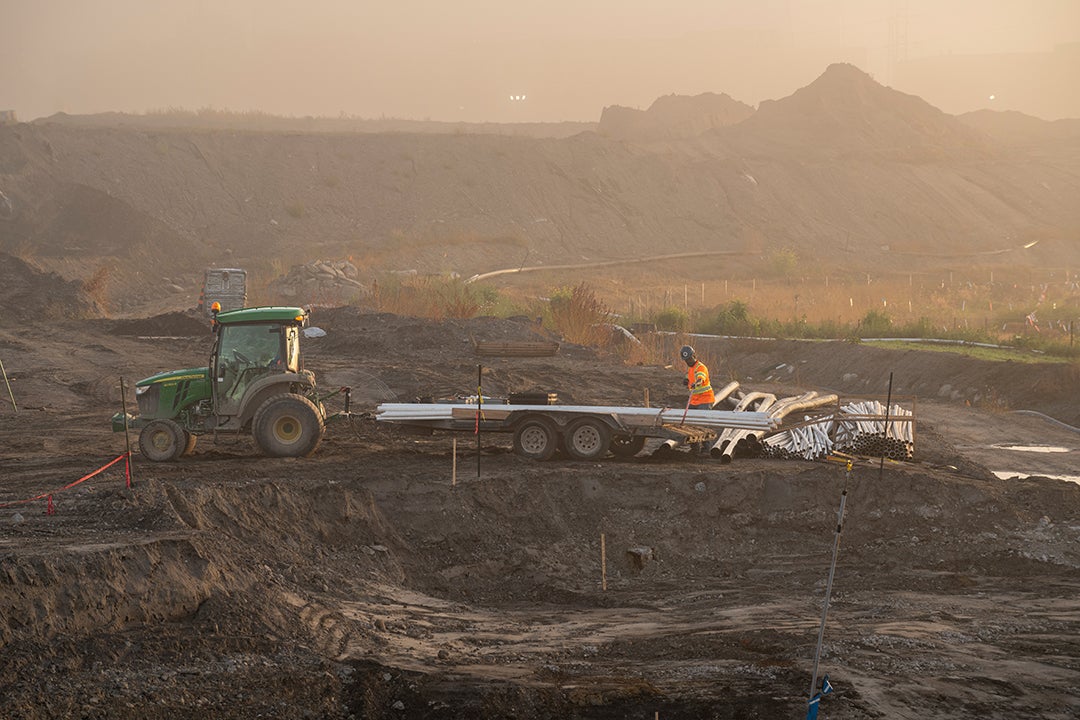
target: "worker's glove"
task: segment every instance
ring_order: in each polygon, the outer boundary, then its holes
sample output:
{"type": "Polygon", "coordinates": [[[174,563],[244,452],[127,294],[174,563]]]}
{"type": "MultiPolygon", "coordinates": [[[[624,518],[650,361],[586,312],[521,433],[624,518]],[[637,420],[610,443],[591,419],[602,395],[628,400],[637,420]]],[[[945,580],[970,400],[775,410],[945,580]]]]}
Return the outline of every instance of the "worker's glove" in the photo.
{"type": "Polygon", "coordinates": [[[683,378],[682,379],[682,383],[685,387],[689,387],[689,379],[685,377],[683,378]]]}

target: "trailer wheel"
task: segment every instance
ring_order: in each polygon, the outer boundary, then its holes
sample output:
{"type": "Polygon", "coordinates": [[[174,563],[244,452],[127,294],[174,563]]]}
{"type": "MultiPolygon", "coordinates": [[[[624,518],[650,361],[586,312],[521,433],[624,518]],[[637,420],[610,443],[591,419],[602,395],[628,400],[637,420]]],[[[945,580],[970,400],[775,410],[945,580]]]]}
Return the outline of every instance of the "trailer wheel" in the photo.
{"type": "Polygon", "coordinates": [[[601,421],[591,418],[582,418],[570,424],[565,433],[565,444],[567,452],[574,458],[580,460],[592,460],[604,456],[609,449],[611,434],[609,427],[601,421]]]}
{"type": "Polygon", "coordinates": [[[178,423],[169,419],[158,419],[150,422],[141,430],[138,441],[142,455],[149,460],[156,462],[162,462],[173,461],[180,457],[186,446],[184,431],[178,423]]]}
{"type": "Polygon", "coordinates": [[[612,453],[618,457],[629,458],[638,454],[644,447],[646,440],[644,436],[615,435],[611,438],[610,445],[610,449],[612,453]]]}
{"type": "Polygon", "coordinates": [[[325,428],[322,415],[316,405],[301,395],[288,393],[274,396],[266,400],[256,413],[252,430],[255,441],[266,455],[281,457],[306,457],[313,453],[321,441],[325,428]]]}
{"type": "Polygon", "coordinates": [[[540,461],[548,461],[554,456],[559,444],[559,439],[557,431],[550,422],[545,419],[534,417],[523,420],[516,428],[513,438],[513,448],[515,453],[521,456],[540,461]]]}

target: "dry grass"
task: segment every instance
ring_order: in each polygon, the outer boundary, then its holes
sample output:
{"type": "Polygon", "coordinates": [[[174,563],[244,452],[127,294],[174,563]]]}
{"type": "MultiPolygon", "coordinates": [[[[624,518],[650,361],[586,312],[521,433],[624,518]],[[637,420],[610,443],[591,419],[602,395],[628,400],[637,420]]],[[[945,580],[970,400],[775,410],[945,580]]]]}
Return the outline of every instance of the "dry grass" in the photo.
{"type": "Polygon", "coordinates": [[[88,280],[83,282],[83,290],[104,312],[108,312],[110,308],[109,289],[112,277],[112,271],[109,267],[102,265],[97,268],[88,280]]]}
{"type": "Polygon", "coordinates": [[[450,318],[461,319],[475,317],[487,304],[488,299],[482,289],[464,283],[461,279],[436,276],[396,276],[390,275],[374,282],[372,286],[371,301],[377,311],[401,315],[439,320],[450,318]]]}
{"type": "MultiPolygon", "coordinates": [[[[939,270],[910,271],[882,268],[871,273],[842,271],[836,268],[797,268],[803,274],[779,278],[765,266],[757,268],[667,264],[655,268],[620,267],[617,274],[599,269],[566,276],[564,282],[587,282],[596,289],[600,299],[619,313],[621,325],[656,320],[660,315],[674,319],[673,308],[683,311],[690,319],[689,329],[706,333],[699,322],[732,301],[745,304],[751,317],[777,331],[796,331],[795,336],[814,336],[831,333],[835,338],[858,334],[860,323],[869,316],[889,316],[892,336],[907,331],[930,337],[953,337],[993,342],[1013,342],[1018,337],[1041,348],[1053,343],[1068,345],[1068,334],[1060,324],[1080,326],[1080,292],[1066,283],[1061,268],[945,267],[939,270]],[[1042,332],[1025,325],[1024,317],[1036,309],[1042,332]],[[687,281],[665,282],[664,278],[687,277],[687,281]]],[[[500,282],[522,294],[541,293],[554,278],[539,275],[500,278],[500,282]]]]}
{"type": "Polygon", "coordinates": [[[610,321],[611,311],[599,298],[594,290],[584,282],[572,288],[560,288],[551,294],[548,310],[551,326],[567,341],[578,344],[595,346],[609,342],[610,330],[607,326],[610,321]]]}

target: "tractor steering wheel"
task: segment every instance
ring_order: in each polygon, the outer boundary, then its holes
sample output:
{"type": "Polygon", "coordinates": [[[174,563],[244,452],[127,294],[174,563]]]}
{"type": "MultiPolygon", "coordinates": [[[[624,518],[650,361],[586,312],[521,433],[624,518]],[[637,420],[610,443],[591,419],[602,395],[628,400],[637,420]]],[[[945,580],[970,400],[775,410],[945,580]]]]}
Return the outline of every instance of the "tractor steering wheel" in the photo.
{"type": "Polygon", "coordinates": [[[241,364],[251,365],[252,361],[238,349],[233,349],[232,353],[237,364],[241,364]]]}

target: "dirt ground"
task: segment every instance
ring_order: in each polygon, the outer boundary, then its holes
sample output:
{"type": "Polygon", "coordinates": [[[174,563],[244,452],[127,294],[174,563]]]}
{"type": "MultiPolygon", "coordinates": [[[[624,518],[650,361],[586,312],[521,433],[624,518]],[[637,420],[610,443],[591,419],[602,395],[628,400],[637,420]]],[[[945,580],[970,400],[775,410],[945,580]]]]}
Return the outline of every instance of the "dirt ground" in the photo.
{"type": "MultiPolygon", "coordinates": [[[[986,363],[942,353],[894,352],[850,345],[698,339],[722,378],[735,377],[749,390],[831,390],[847,398],[883,397],[892,371],[895,394],[917,414],[915,463],[858,462],[850,473],[836,464],[754,459],[726,464],[680,452],[662,462],[643,456],[630,460],[532,462],[511,454],[509,436],[484,436],[477,475],[476,436],[408,432],[363,419],[331,427],[313,458],[280,460],[261,457],[248,437],[201,437],[194,457],[156,465],[135,454],[131,489],[119,464],[67,490],[60,489],[125,452],[124,437],[110,432],[108,418],[120,408],[118,367],[128,385],[156,371],[205,364],[211,338],[201,319],[175,313],[142,320],[0,326],[0,351],[20,412],[0,402],[0,715],[12,718],[755,718],[804,717],[841,493],[847,491],[843,530],[820,666],[837,690],[821,703],[827,718],[1080,718],[1080,434],[1048,419],[1012,410],[1040,411],[1077,426],[1077,379],[1064,368],[986,363]],[[653,558],[639,567],[629,550],[642,548],[653,558]],[[606,550],[606,591],[601,584],[601,536],[606,550]],[[458,483],[450,483],[455,438],[458,483]]],[[[568,344],[549,358],[477,358],[473,341],[536,339],[532,324],[486,319],[440,323],[340,309],[317,312],[313,320],[328,336],[305,341],[306,363],[326,385],[352,384],[362,411],[381,401],[470,394],[482,362],[485,395],[537,389],[558,392],[563,403],[639,404],[647,387],[654,404],[682,405],[678,369],[623,365],[609,355],[568,344]]]]}

